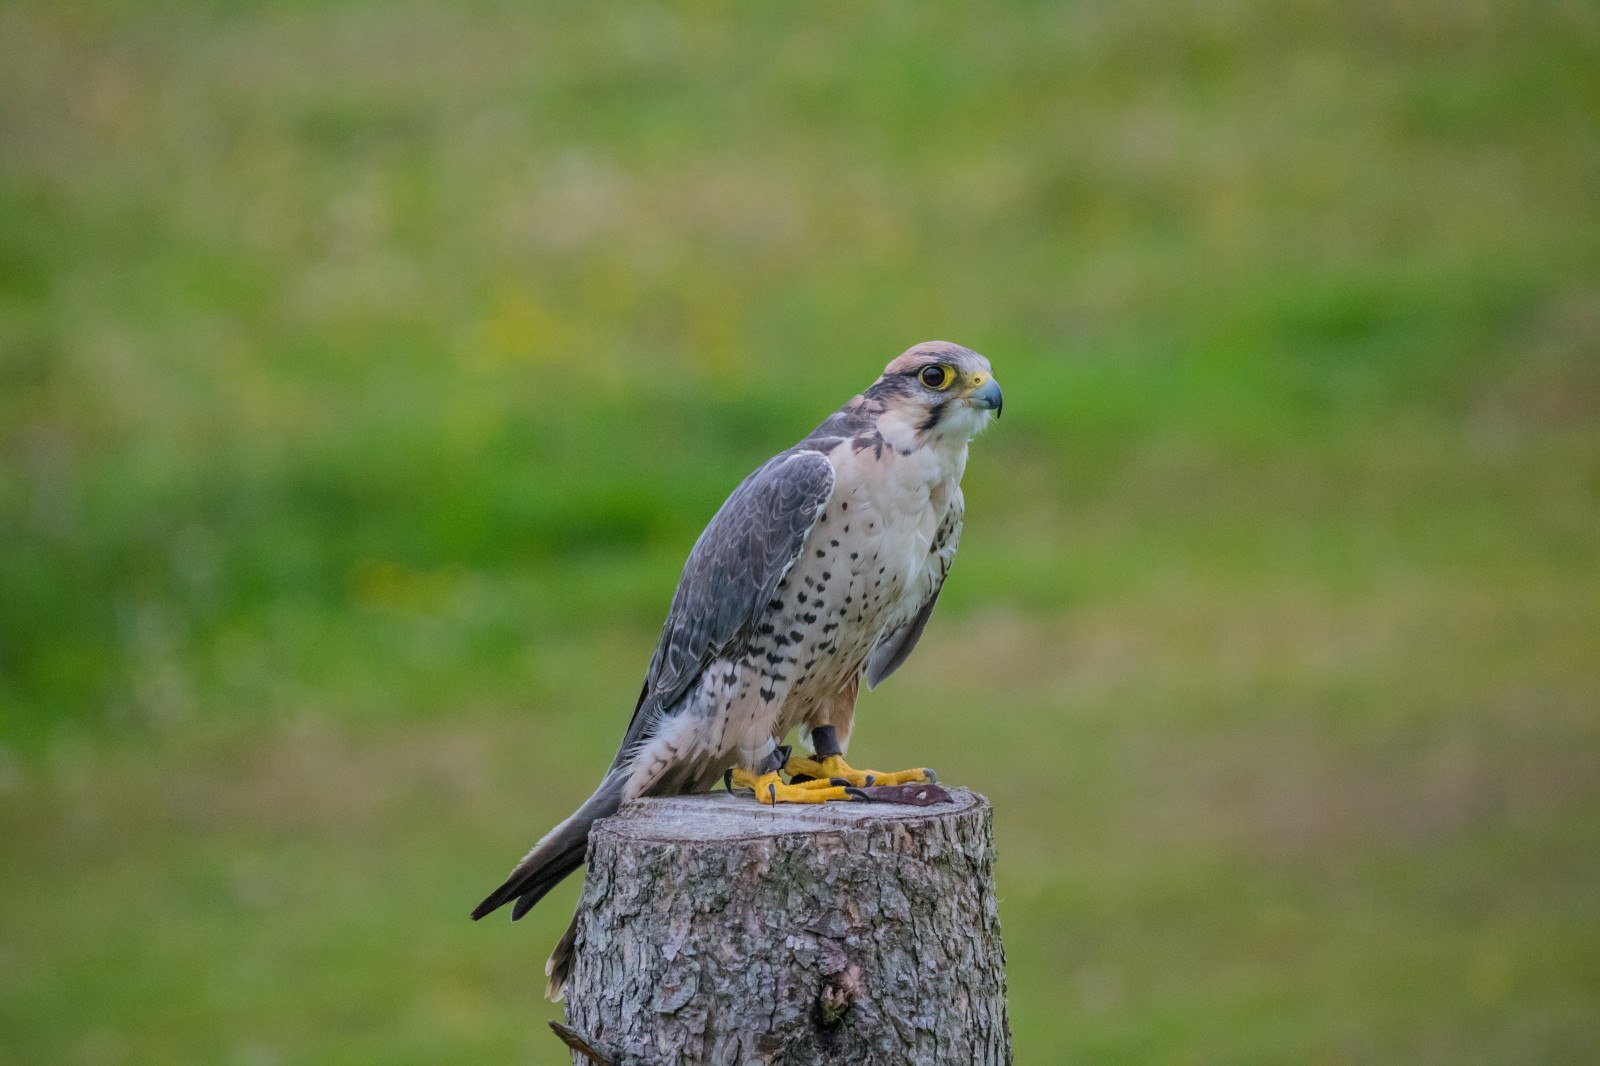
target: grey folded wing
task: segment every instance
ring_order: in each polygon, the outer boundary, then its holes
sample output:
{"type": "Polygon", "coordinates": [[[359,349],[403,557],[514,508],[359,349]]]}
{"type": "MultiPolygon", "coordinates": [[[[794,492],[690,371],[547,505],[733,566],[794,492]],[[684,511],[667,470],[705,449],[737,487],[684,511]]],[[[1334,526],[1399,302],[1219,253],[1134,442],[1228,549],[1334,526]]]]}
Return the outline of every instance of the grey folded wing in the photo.
{"type": "Polygon", "coordinates": [[[717,512],[698,539],[685,566],[635,710],[615,763],[620,767],[656,730],[661,719],[672,714],[711,661],[741,649],[773,598],[832,493],[835,476],[827,457],[811,451],[790,451],[776,456],[746,478],[717,512]]]}

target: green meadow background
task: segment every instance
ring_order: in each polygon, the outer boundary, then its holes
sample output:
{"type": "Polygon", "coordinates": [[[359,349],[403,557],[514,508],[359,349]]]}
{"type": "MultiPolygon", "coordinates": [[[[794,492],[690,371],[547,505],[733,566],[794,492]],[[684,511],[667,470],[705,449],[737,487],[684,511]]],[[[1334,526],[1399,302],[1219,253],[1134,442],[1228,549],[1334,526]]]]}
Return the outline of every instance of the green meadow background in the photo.
{"type": "Polygon", "coordinates": [[[569,884],[519,926],[466,913],[533,840],[589,792],[621,734],[686,549],[733,483],[847,399],[912,342],[948,338],[989,354],[1007,393],[1006,418],[973,447],[963,551],[931,630],[905,671],[862,701],[854,756],[867,765],[927,764],[993,798],[1017,1057],[1021,1063],[1587,1063],[1600,1061],[1600,7],[1574,0],[1304,0],[583,4],[14,0],[0,7],[0,1060],[9,1063],[559,1063],[541,969],[577,893],[569,884]]]}

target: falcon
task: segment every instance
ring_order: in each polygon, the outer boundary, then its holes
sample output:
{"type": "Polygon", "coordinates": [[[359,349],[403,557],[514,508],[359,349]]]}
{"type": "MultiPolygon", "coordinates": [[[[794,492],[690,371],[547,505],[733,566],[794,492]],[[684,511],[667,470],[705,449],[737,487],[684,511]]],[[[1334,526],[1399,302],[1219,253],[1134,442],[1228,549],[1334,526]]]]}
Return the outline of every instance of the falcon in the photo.
{"type": "MultiPolygon", "coordinates": [[[[987,358],[957,344],[935,341],[916,345],[888,364],[881,376],[794,446],[767,461],[737,487],[708,524],[689,555],[618,755],[589,800],[536,844],[505,881],[471,913],[476,920],[512,901],[515,921],[582,863],[592,824],[637,797],[704,792],[719,779],[765,804],[869,799],[863,788],[932,781],[926,768],[887,772],[854,768],[845,761],[861,680],[871,689],[908,658],[929,620],[957,550],[963,519],[962,478],[970,440],[1001,412],[1002,394],[987,358]],[[812,754],[792,756],[781,741],[797,729],[812,754]]],[[[571,965],[576,919],[547,964],[552,998],[559,998],[571,965]]]]}

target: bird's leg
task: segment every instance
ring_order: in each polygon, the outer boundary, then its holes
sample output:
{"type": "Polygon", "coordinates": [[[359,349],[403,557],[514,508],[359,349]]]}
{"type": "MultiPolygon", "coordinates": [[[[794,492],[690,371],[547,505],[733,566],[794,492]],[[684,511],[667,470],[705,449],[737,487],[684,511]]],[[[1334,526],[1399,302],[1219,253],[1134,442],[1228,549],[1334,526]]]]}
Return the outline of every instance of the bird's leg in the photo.
{"type": "Polygon", "coordinates": [[[811,730],[814,758],[792,757],[786,760],[785,769],[792,778],[803,779],[794,783],[801,787],[823,789],[847,785],[856,787],[887,786],[911,783],[933,783],[937,777],[931,769],[921,768],[892,772],[854,769],[845,762],[835,726],[817,726],[811,730]]]}
{"type": "Polygon", "coordinates": [[[729,791],[749,789],[753,792],[758,802],[765,804],[790,803],[807,803],[812,804],[838,800],[863,800],[867,798],[855,788],[823,782],[823,787],[815,787],[815,782],[803,785],[786,784],[779,772],[789,760],[790,747],[777,745],[773,741],[773,746],[761,760],[754,772],[739,768],[729,769],[724,776],[724,786],[729,791]]]}

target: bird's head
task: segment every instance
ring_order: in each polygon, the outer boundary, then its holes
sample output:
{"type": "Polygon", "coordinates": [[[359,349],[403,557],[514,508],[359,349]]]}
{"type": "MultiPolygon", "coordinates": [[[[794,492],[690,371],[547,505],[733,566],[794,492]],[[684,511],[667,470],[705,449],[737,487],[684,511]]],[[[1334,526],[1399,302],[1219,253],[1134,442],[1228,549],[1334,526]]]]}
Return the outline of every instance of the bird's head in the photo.
{"type": "Polygon", "coordinates": [[[878,417],[880,429],[887,429],[885,421],[900,431],[892,436],[913,435],[917,444],[939,441],[967,442],[1001,412],[1002,393],[988,360],[976,352],[949,342],[933,341],[917,344],[891,362],[866,395],[884,403],[884,413],[878,417]]]}

